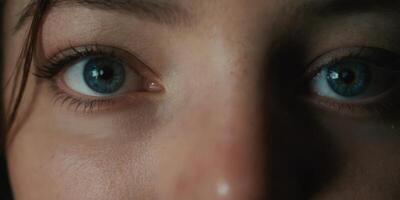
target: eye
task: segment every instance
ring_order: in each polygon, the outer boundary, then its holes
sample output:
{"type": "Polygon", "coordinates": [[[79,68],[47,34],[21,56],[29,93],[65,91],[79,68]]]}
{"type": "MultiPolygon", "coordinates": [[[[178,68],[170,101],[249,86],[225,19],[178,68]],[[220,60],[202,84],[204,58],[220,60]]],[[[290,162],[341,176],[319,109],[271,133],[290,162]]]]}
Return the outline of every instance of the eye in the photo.
{"type": "Polygon", "coordinates": [[[369,116],[379,114],[388,114],[400,109],[399,98],[399,89],[398,85],[400,76],[399,70],[400,56],[390,51],[378,48],[360,48],[356,47],[331,51],[316,59],[309,67],[311,72],[307,79],[307,100],[318,107],[326,110],[356,116],[369,116]]]}
{"type": "Polygon", "coordinates": [[[347,60],[322,67],[322,68],[313,79],[312,84],[312,91],[323,97],[330,98],[333,100],[342,101],[358,101],[363,100],[377,96],[385,92],[394,81],[394,77],[388,72],[373,66],[365,62],[353,60],[347,60]]]}
{"type": "Polygon", "coordinates": [[[131,69],[123,64],[120,60],[114,58],[97,56],[86,58],[69,67],[62,75],[62,78],[68,88],[78,93],[89,96],[104,96],[117,95],[129,91],[143,90],[145,86],[144,79],[131,69]]]}
{"type": "Polygon", "coordinates": [[[55,94],[55,102],[61,102],[62,105],[69,103],[77,111],[89,112],[89,111],[109,109],[113,106],[127,105],[138,99],[133,97],[149,97],[149,94],[158,93],[164,90],[162,85],[161,85],[157,76],[151,69],[135,56],[127,51],[118,48],[94,45],[86,47],[72,48],[61,52],[47,61],[47,64],[37,66],[35,75],[40,78],[50,83],[55,94]]]}

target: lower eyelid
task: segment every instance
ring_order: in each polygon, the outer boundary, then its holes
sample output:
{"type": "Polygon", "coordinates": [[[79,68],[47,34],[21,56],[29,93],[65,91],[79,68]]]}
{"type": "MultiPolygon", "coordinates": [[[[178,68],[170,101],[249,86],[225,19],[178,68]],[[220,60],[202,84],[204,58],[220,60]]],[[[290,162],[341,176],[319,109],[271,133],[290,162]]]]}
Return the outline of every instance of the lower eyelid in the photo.
{"type": "Polygon", "coordinates": [[[159,90],[159,87],[157,86],[155,91],[151,92],[147,92],[143,91],[138,92],[126,93],[118,95],[111,96],[95,97],[85,96],[78,93],[74,92],[67,88],[65,86],[60,79],[51,83],[50,88],[51,93],[53,96],[52,104],[58,107],[64,108],[68,111],[89,114],[93,114],[101,112],[105,112],[118,111],[119,109],[123,109],[132,105],[136,105],[140,103],[145,101],[149,102],[154,101],[158,101],[163,98],[164,90],[159,90]]]}
{"type": "Polygon", "coordinates": [[[52,101],[54,106],[55,106],[70,112],[88,114],[96,114],[113,112],[117,112],[125,110],[130,107],[137,105],[144,104],[148,104],[145,102],[156,102],[161,100],[160,94],[152,94],[144,92],[139,93],[122,95],[109,98],[93,98],[91,99],[78,97],[68,94],[63,91],[57,90],[59,91],[55,91],[52,101]]]}
{"type": "Polygon", "coordinates": [[[361,101],[345,102],[340,102],[334,101],[328,98],[315,95],[311,97],[304,97],[303,100],[307,104],[312,107],[317,106],[318,109],[329,113],[335,113],[341,115],[358,118],[363,118],[380,117],[389,115],[396,110],[400,109],[400,100],[397,94],[400,90],[400,88],[394,88],[376,97],[361,101]]]}

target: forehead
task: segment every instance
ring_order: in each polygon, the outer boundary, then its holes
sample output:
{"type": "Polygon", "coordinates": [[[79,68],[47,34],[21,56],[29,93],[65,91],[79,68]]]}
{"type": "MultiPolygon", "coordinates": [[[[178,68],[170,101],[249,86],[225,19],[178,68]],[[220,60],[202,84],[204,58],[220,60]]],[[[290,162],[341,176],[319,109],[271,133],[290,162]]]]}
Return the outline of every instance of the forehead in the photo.
{"type": "MultiPolygon", "coordinates": [[[[192,13],[196,14],[202,14],[204,15],[214,13],[223,14],[227,12],[233,11],[246,10],[250,9],[255,10],[261,9],[266,10],[275,10],[283,6],[287,8],[292,7],[296,7],[301,3],[310,0],[288,0],[284,1],[270,0],[139,0],[141,1],[135,0],[47,0],[50,2],[61,2],[64,4],[77,4],[77,2],[86,3],[86,2],[111,5],[113,4],[117,5],[118,4],[122,5],[131,2],[141,2],[155,4],[166,4],[171,5],[182,8],[192,13]]],[[[24,9],[27,5],[40,1],[32,0],[5,0],[8,9],[6,11],[16,12],[16,14],[20,14],[24,9]]],[[[252,14],[251,12],[246,14],[252,14]]]]}
{"type": "MultiPolygon", "coordinates": [[[[142,9],[131,9],[130,12],[135,14],[136,13],[142,14],[151,11],[151,13],[146,16],[168,19],[162,15],[158,15],[160,11],[170,12],[173,17],[178,17],[180,12],[174,12],[177,10],[184,11],[186,15],[179,16],[187,21],[192,18],[209,24],[222,22],[225,23],[229,21],[241,21],[245,18],[246,22],[250,21],[263,21],[264,24],[272,19],[276,20],[281,17],[272,17],[278,15],[283,15],[293,14],[300,9],[293,9],[308,0],[288,0],[284,1],[272,0],[47,0],[56,3],[53,5],[68,5],[75,8],[80,7],[91,7],[87,5],[97,5],[91,8],[102,8],[113,7],[116,9],[104,9],[107,11],[117,13],[125,8],[130,7],[124,5],[131,4],[129,5],[137,4],[142,9]]],[[[36,0],[6,0],[6,12],[7,26],[10,22],[14,26],[19,24],[27,11],[33,14],[34,9],[27,8],[34,8],[34,3],[41,2],[36,0]]]]}
{"type": "MultiPolygon", "coordinates": [[[[268,13],[275,15],[286,15],[291,13],[296,14],[300,11],[314,11],[308,8],[312,7],[324,9],[324,8],[343,9],[350,8],[354,10],[358,8],[362,9],[366,7],[374,7],[378,8],[383,7],[400,10],[399,0],[383,0],[379,1],[373,0],[356,0],[352,1],[342,0],[287,0],[283,1],[279,0],[47,0],[50,2],[75,3],[80,2],[80,4],[92,4],[123,5],[132,2],[142,2],[157,5],[172,5],[184,9],[190,13],[199,17],[202,17],[211,14],[223,15],[227,13],[239,13],[249,15],[254,15],[261,12],[268,13]]],[[[35,2],[40,2],[36,0],[5,0],[7,8],[5,12],[12,12],[16,15],[20,14],[26,6],[35,2]]],[[[261,20],[268,20],[268,18],[264,18],[261,20]]]]}
{"type": "MultiPolygon", "coordinates": [[[[223,5],[227,7],[231,5],[261,5],[259,4],[268,5],[284,4],[288,5],[296,2],[303,1],[310,1],[308,0],[299,0],[295,1],[291,0],[282,1],[274,0],[141,0],[142,2],[161,3],[167,3],[180,5],[189,7],[194,6],[191,8],[198,8],[203,7],[200,5],[204,5],[209,8],[214,6],[223,5]]],[[[6,2],[4,3],[11,4],[21,6],[26,5],[32,2],[39,2],[36,0],[2,0],[6,2]]],[[[80,0],[80,2],[96,2],[117,3],[124,3],[138,1],[136,0],[80,0]]],[[[68,2],[68,1],[72,2],[75,0],[48,0],[54,2],[60,1],[64,2],[68,2]]],[[[326,0],[319,0],[324,1],[326,0]]]]}
{"type": "MultiPolygon", "coordinates": [[[[313,17],[327,17],[343,15],[348,16],[354,13],[361,13],[365,11],[382,11],[382,9],[400,12],[399,0],[383,0],[379,1],[373,0],[355,0],[351,1],[341,0],[287,0],[283,1],[275,0],[174,0],[46,0],[57,5],[68,5],[75,8],[80,7],[99,9],[105,10],[111,13],[122,13],[119,11],[125,11],[139,18],[148,19],[152,18],[159,22],[178,21],[189,21],[193,19],[197,19],[195,26],[200,22],[204,24],[214,24],[218,26],[222,24],[243,24],[245,27],[247,23],[272,26],[276,23],[281,24],[285,24],[309,20],[313,17]]],[[[6,0],[6,25],[12,24],[13,26],[21,24],[24,14],[34,10],[29,8],[34,8],[35,2],[41,2],[36,0],[6,0]]]]}

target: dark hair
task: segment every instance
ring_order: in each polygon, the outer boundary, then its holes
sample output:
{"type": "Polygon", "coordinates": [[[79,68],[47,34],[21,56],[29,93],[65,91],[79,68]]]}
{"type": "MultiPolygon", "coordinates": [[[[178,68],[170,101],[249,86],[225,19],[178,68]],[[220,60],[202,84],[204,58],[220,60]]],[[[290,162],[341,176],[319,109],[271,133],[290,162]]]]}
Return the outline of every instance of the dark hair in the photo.
{"type": "MultiPolygon", "coordinates": [[[[12,199],[11,191],[8,179],[7,167],[6,162],[4,150],[0,151],[0,198],[5,200],[12,199]]],[[[5,138],[5,119],[4,108],[4,104],[5,103],[1,102],[2,104],[0,107],[0,136],[1,138],[5,138]]],[[[3,27],[3,20],[0,20],[0,46],[3,46],[3,33],[4,35],[3,27]]],[[[3,16],[4,14],[4,1],[0,1],[0,12],[3,16]]],[[[1,66],[4,66],[3,62],[4,62],[3,56],[5,52],[1,52],[0,54],[0,58],[1,66]]],[[[3,93],[4,92],[0,91],[0,100],[3,100],[3,93]]],[[[0,77],[3,77],[3,71],[5,70],[0,70],[0,77]]],[[[4,15],[3,17],[0,19],[3,19],[4,15]]]]}
{"type": "MultiPolygon", "coordinates": [[[[13,137],[12,135],[8,135],[15,121],[24,93],[27,84],[27,80],[29,75],[32,62],[35,54],[36,46],[38,40],[43,18],[47,10],[49,2],[48,0],[33,0],[32,2],[35,6],[32,10],[28,10],[28,13],[32,18],[28,34],[23,47],[20,53],[17,64],[16,71],[13,75],[11,98],[10,102],[2,102],[0,109],[0,141],[1,145],[0,164],[0,199],[12,199],[12,191],[9,183],[6,160],[6,146],[13,137]],[[11,108],[9,113],[6,113],[7,107],[11,108]]],[[[4,0],[0,0],[0,7],[3,14],[2,20],[4,18],[4,6],[5,2],[4,0]]],[[[3,24],[0,22],[0,37],[3,41],[3,24]]],[[[3,90],[0,94],[0,99],[3,100],[3,90]]],[[[4,69],[0,70],[0,78],[3,73],[4,69]]],[[[3,62],[2,56],[5,54],[2,52],[0,59],[3,62]]],[[[0,45],[4,47],[2,42],[0,40],[0,45]]]]}

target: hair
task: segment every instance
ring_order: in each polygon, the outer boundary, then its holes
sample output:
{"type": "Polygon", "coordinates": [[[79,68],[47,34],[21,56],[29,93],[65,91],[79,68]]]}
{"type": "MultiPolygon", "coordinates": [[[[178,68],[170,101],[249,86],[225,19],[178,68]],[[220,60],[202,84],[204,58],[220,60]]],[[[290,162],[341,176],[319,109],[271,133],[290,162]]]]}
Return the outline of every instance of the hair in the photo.
{"type": "MultiPolygon", "coordinates": [[[[10,185],[6,161],[6,147],[10,140],[12,140],[13,136],[9,134],[12,127],[15,123],[15,119],[17,118],[17,114],[23,98],[31,68],[31,66],[35,52],[43,19],[49,5],[49,0],[34,0],[30,3],[35,6],[33,10],[28,10],[28,15],[32,17],[28,33],[18,59],[15,73],[12,77],[12,85],[11,100],[6,107],[6,102],[1,102],[0,111],[0,143],[1,147],[0,154],[0,198],[6,200],[13,199],[12,191],[10,185]],[[7,107],[11,108],[8,114],[6,113],[7,107]]],[[[4,48],[3,40],[4,28],[2,22],[4,18],[4,10],[5,0],[0,0],[0,8],[3,14],[3,15],[0,21],[0,45],[4,48]]],[[[1,64],[4,66],[4,51],[0,55],[1,64]]],[[[0,100],[4,101],[3,95],[4,91],[0,92],[0,100]]],[[[5,77],[1,75],[4,73],[4,67],[0,72],[0,77],[5,77]]]]}

